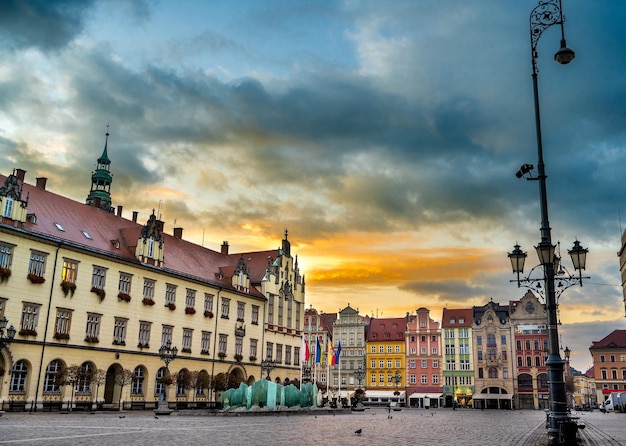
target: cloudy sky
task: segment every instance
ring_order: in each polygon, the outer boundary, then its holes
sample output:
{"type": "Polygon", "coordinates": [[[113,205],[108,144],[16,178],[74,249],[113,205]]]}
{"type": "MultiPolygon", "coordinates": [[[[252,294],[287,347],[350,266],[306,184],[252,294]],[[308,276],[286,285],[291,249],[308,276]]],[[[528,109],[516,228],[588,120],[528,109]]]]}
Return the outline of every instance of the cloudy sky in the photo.
{"type": "MultiPolygon", "coordinates": [[[[529,15],[537,1],[457,0],[346,0],[166,1],[8,0],[0,3],[0,168],[5,175],[15,166],[27,170],[27,182],[46,175],[50,190],[84,202],[90,187],[90,174],[103,148],[108,124],[114,206],[122,205],[127,218],[136,209],[142,219],[159,206],[168,232],[176,225],[185,228],[185,238],[215,250],[227,239],[233,251],[277,248],[286,227],[307,281],[307,301],[317,309],[332,313],[349,304],[365,314],[396,317],[425,305],[438,320],[443,307],[456,308],[520,299],[526,290],[514,285],[507,255],[517,241],[528,254],[528,266],[537,264],[533,247],[540,239],[539,183],[514,176],[521,164],[537,162],[532,90],[529,15]]],[[[561,37],[558,26],[549,28],[538,44],[539,84],[552,239],[561,242],[564,259],[575,238],[590,250],[585,286],[568,289],[559,299],[562,342],[573,350],[573,365],[583,370],[591,364],[588,346],[617,328],[626,328],[617,253],[626,219],[626,182],[622,181],[626,149],[626,61],[624,55],[626,3],[609,0],[563,0],[567,42],[578,57],[565,67],[552,61],[561,37]]]]}

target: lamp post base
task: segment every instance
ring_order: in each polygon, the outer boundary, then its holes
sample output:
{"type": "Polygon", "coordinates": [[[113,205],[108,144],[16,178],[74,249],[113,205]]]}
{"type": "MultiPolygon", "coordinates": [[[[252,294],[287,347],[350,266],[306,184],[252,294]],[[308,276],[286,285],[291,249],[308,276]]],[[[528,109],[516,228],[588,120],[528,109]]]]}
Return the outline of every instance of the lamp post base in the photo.
{"type": "Polygon", "coordinates": [[[158,408],[153,410],[156,416],[157,415],[170,415],[174,410],[169,408],[168,403],[167,401],[163,400],[159,402],[159,404],[158,408]]]}

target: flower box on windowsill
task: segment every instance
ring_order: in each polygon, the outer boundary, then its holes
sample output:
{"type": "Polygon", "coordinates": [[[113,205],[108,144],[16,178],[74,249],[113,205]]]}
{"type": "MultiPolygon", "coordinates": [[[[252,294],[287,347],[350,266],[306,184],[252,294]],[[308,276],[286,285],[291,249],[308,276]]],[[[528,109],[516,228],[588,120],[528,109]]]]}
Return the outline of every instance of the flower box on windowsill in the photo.
{"type": "Polygon", "coordinates": [[[234,359],[239,362],[240,361],[244,358],[242,357],[244,356],[238,354],[234,355],[234,359]]]}
{"type": "Polygon", "coordinates": [[[175,311],[176,307],[175,303],[167,303],[169,304],[165,304],[165,308],[166,307],[173,311],[174,309],[175,311]]]}
{"type": "Polygon", "coordinates": [[[125,341],[121,341],[115,340],[113,341],[113,345],[126,346],[126,342],[125,341]]]}
{"type": "Polygon", "coordinates": [[[237,322],[244,322],[245,321],[244,318],[237,318],[237,322]]]}
{"type": "Polygon", "coordinates": [[[143,298],[142,302],[144,305],[148,305],[151,306],[155,304],[154,300],[147,298],[143,298]]]}
{"type": "Polygon", "coordinates": [[[98,295],[100,299],[100,301],[104,300],[106,293],[104,289],[93,286],[90,291],[98,295]]]}
{"type": "Polygon", "coordinates": [[[195,308],[191,307],[186,307],[185,309],[185,313],[189,315],[192,315],[196,313],[196,312],[195,308]]]}
{"type": "Polygon", "coordinates": [[[41,276],[35,275],[37,274],[29,273],[27,277],[30,282],[34,284],[41,284],[45,282],[45,278],[41,276]]]}
{"type": "Polygon", "coordinates": [[[141,349],[149,349],[149,344],[147,343],[138,343],[137,347],[141,349]]]}
{"type": "Polygon", "coordinates": [[[5,281],[9,279],[11,275],[11,269],[7,268],[4,268],[0,267],[0,283],[5,281]]]}
{"type": "Polygon", "coordinates": [[[55,332],[54,337],[55,339],[60,340],[69,340],[70,338],[70,337],[69,333],[61,333],[55,332]]]}
{"type": "Polygon", "coordinates": [[[182,348],[182,353],[191,353],[191,348],[182,348]]]}
{"type": "Polygon", "coordinates": [[[119,301],[130,302],[131,300],[131,296],[128,294],[121,292],[117,295],[119,301]]]}
{"type": "Polygon", "coordinates": [[[93,343],[91,344],[99,343],[99,341],[98,337],[92,336],[89,336],[85,337],[84,341],[88,343],[93,343]]]}
{"type": "Polygon", "coordinates": [[[209,355],[209,351],[207,350],[202,350],[200,353],[200,354],[205,355],[209,355]]]}
{"type": "Polygon", "coordinates": [[[218,355],[219,359],[221,360],[225,359],[227,355],[223,352],[219,352],[218,355]]]}
{"type": "Polygon", "coordinates": [[[66,281],[62,281],[60,285],[62,289],[65,296],[67,296],[69,292],[70,294],[71,292],[71,296],[73,296],[75,292],[76,288],[76,284],[72,282],[66,281]]]}
{"type": "Polygon", "coordinates": [[[207,309],[204,313],[204,316],[209,318],[213,318],[214,316],[213,312],[208,310],[207,309]]]}
{"type": "Polygon", "coordinates": [[[37,331],[33,329],[22,329],[19,331],[19,335],[24,336],[37,336],[37,331]]]}
{"type": "Polygon", "coordinates": [[[256,356],[250,356],[248,359],[253,362],[256,361],[256,356]]]}

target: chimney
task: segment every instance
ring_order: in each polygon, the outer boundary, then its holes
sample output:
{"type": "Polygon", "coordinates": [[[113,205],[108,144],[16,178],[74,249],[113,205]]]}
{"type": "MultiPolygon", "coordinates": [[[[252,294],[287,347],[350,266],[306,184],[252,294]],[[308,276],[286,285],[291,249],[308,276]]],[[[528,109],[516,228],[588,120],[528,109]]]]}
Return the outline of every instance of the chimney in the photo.
{"type": "Polygon", "coordinates": [[[24,181],[26,172],[25,170],[19,168],[15,170],[15,174],[18,180],[22,182],[24,181]]]}
{"type": "Polygon", "coordinates": [[[221,246],[221,253],[225,255],[228,255],[229,251],[229,248],[228,241],[224,241],[222,245],[221,246]]]}
{"type": "Polygon", "coordinates": [[[36,178],[36,187],[40,189],[45,191],[46,190],[47,178],[43,177],[38,177],[40,178],[36,178]]]}
{"type": "Polygon", "coordinates": [[[180,239],[182,240],[183,232],[183,228],[179,228],[174,228],[174,234],[173,234],[175,238],[180,239]]]}
{"type": "Polygon", "coordinates": [[[122,205],[118,205],[117,208],[117,215],[118,217],[122,217],[122,211],[123,207],[122,205]]]}
{"type": "Polygon", "coordinates": [[[132,216],[132,221],[133,223],[137,223],[138,213],[138,211],[133,211],[132,216]]]}
{"type": "Polygon", "coordinates": [[[93,206],[97,208],[100,208],[101,206],[101,198],[99,197],[94,197],[93,202],[93,206]]]}

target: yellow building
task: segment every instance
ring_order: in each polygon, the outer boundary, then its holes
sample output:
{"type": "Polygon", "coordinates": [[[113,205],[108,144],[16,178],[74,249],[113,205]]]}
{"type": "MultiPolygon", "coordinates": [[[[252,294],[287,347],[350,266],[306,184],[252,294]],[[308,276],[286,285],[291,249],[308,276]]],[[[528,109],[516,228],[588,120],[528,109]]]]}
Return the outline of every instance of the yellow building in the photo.
{"type": "Polygon", "coordinates": [[[372,318],[367,329],[366,360],[366,404],[374,404],[385,405],[390,402],[404,406],[406,399],[406,367],[405,358],[406,348],[405,339],[407,318],[372,318]]]}
{"type": "Polygon", "coordinates": [[[141,224],[135,211],[130,219],[123,218],[121,205],[114,212],[109,196],[111,181],[106,145],[92,178],[92,189],[85,205],[46,190],[46,178],[37,178],[35,185],[25,183],[25,171],[16,168],[8,177],[0,174],[0,319],[5,317],[17,332],[14,340],[0,350],[0,410],[49,410],[67,408],[70,399],[76,408],[151,408],[165,398],[171,407],[208,406],[219,400],[220,392],[243,381],[250,383],[269,372],[261,368],[261,359],[271,359],[272,378],[280,382],[299,378],[305,286],[285,231],[281,249],[231,254],[225,241],[219,253],[184,240],[182,228],[175,228],[172,235],[164,233],[164,224],[154,212],[141,224]],[[159,353],[160,347],[169,345],[178,352],[167,368],[159,353]]]}

